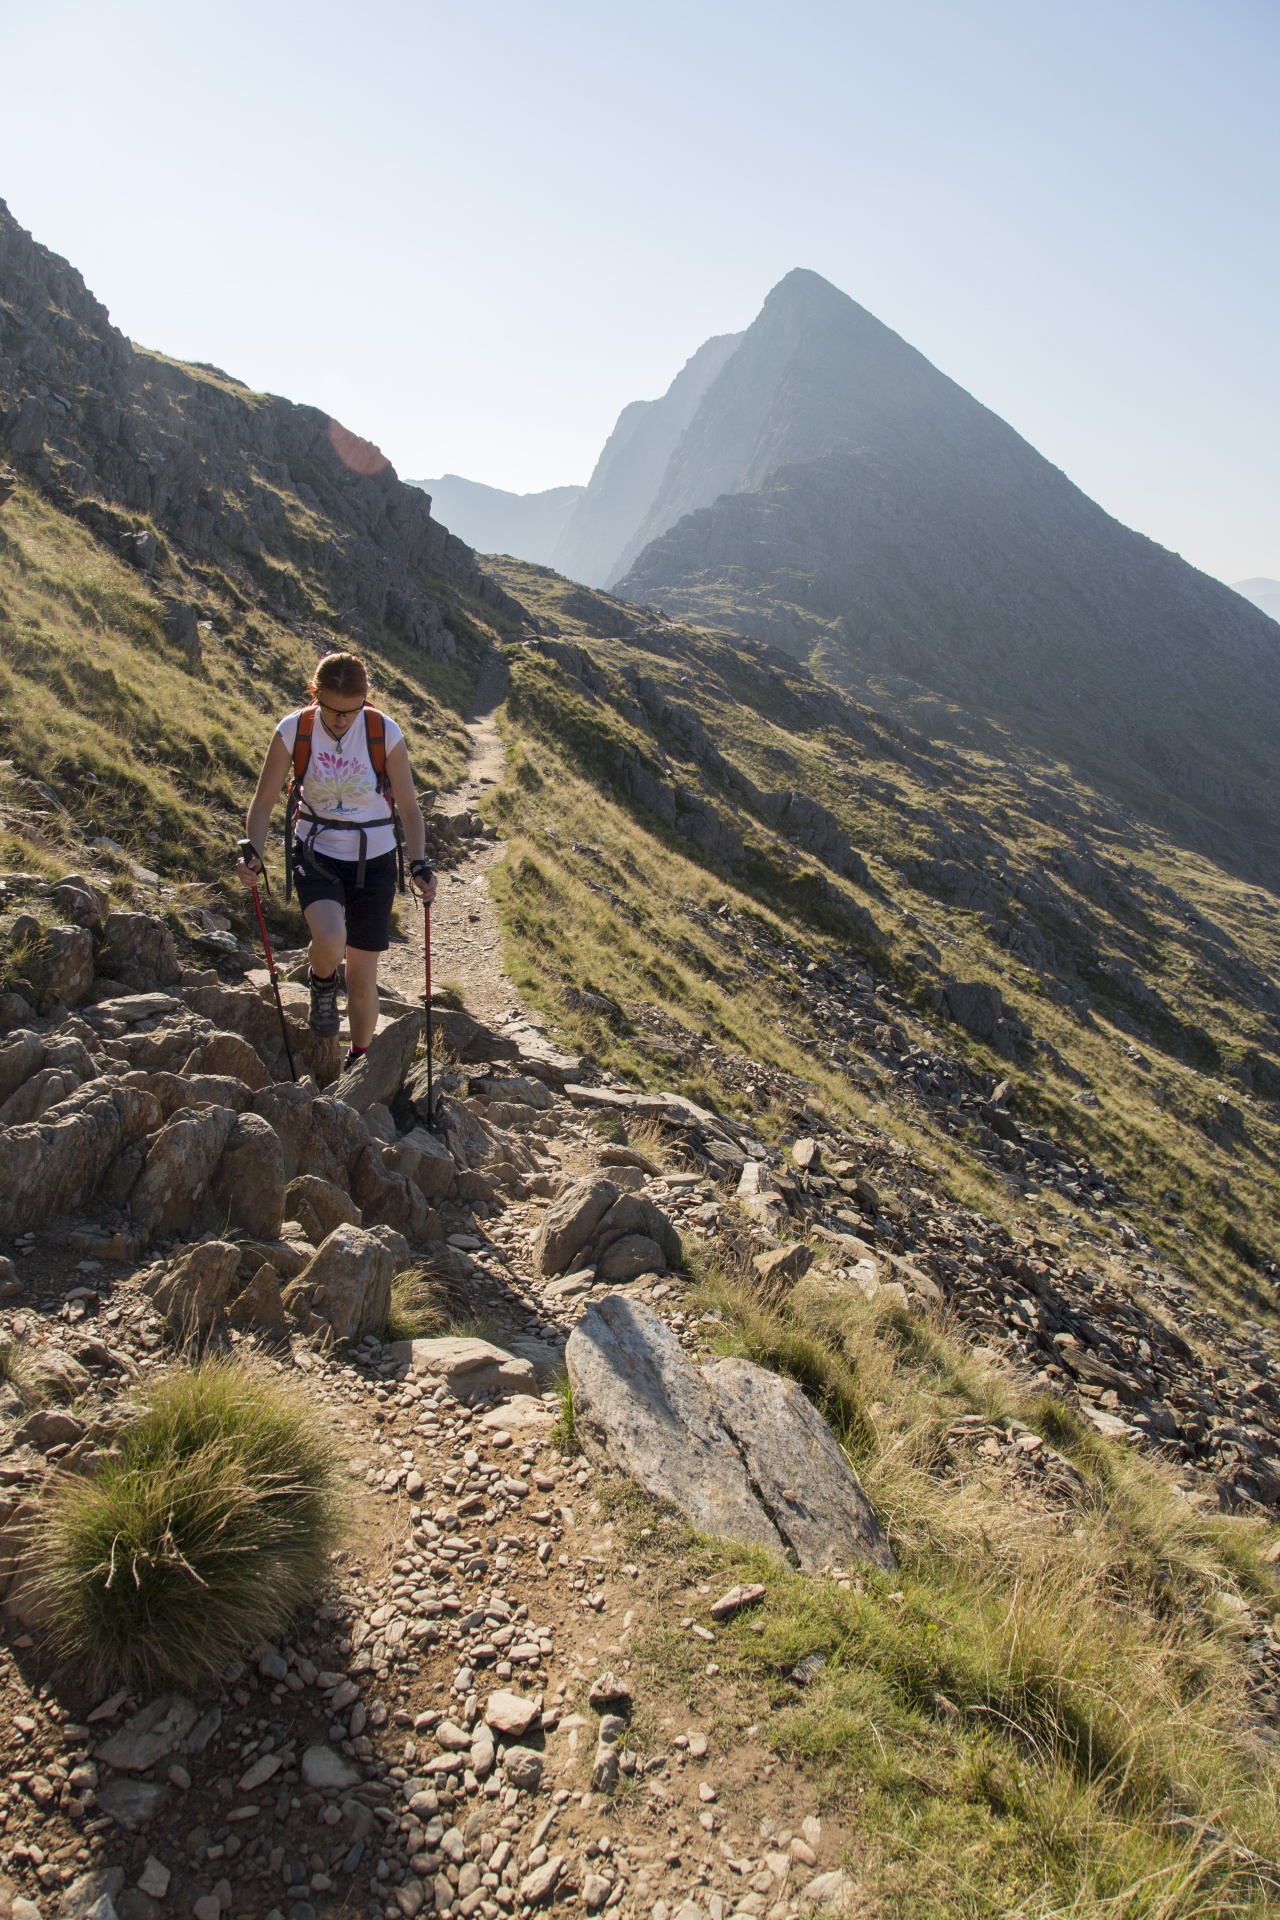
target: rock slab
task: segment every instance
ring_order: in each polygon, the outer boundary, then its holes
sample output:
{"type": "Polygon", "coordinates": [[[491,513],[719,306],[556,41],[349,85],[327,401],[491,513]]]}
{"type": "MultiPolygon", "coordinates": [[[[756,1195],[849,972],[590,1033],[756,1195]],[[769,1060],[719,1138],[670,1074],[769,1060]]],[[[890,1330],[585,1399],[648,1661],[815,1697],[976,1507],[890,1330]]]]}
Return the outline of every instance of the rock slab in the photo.
{"type": "Polygon", "coordinates": [[[735,1441],[757,1495],[803,1571],[814,1573],[855,1560],[870,1563],[885,1572],[896,1571],[896,1562],[863,1489],[834,1435],[797,1383],[739,1358],[716,1361],[702,1370],[723,1425],[735,1441]]]}
{"type": "Polygon", "coordinates": [[[674,1332],[649,1308],[614,1293],[589,1310],[572,1333],[566,1346],[566,1363],[573,1392],[575,1430],[587,1454],[623,1470],[654,1495],[672,1501],[702,1532],[782,1550],[783,1540],[752,1489],[738,1449],[723,1426],[708,1385],[686,1356],[674,1332]]]}

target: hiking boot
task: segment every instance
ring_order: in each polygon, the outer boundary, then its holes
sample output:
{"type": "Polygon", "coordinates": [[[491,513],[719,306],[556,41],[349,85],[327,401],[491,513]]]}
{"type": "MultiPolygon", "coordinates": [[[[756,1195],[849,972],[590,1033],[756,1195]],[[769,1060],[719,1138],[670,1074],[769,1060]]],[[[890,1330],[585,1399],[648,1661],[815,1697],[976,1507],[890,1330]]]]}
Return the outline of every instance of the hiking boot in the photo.
{"type": "Polygon", "coordinates": [[[327,979],[319,978],[309,969],[310,1006],[308,1023],[311,1030],[318,1035],[326,1037],[336,1037],[341,1029],[338,1005],[339,979],[336,971],[327,979]]]}
{"type": "Polygon", "coordinates": [[[349,1050],[344,1060],[341,1071],[344,1073],[348,1070],[358,1065],[367,1053],[367,1047],[357,1050],[353,1049],[349,1050]]]}

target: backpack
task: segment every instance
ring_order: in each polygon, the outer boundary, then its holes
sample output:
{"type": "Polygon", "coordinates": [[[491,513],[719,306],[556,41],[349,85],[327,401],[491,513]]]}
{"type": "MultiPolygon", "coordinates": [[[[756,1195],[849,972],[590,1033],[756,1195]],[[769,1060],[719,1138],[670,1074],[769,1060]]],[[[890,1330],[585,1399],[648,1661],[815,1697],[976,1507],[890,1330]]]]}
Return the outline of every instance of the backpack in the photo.
{"type": "Polygon", "coordinates": [[[309,832],[297,835],[309,858],[323,867],[325,858],[314,851],[315,835],[324,827],[360,833],[356,886],[364,887],[368,827],[391,824],[395,837],[399,892],[405,892],[403,830],[387,770],[385,717],[379,710],[366,706],[363,710],[368,751],[378,794],[388,805],[387,820],[361,823],[323,818],[304,807],[301,791],[311,756],[313,734],[318,708],[314,703],[299,714],[292,759],[292,775],[286,803],[285,836],[285,901],[291,898],[295,836],[300,817],[309,825],[309,832]]]}

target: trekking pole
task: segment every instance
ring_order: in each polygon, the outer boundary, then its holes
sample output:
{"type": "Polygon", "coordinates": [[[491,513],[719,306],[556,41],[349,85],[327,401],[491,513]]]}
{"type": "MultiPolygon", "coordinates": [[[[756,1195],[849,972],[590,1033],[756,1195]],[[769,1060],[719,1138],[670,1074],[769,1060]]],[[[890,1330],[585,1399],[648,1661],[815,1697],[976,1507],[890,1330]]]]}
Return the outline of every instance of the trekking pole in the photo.
{"type": "MultiPolygon", "coordinates": [[[[258,887],[253,883],[251,889],[268,971],[278,1012],[283,1042],[292,1080],[296,1083],[298,1078],[287,1028],[287,1022],[277,974],[269,940],[258,887]]],[[[250,858],[258,858],[257,853],[251,842],[246,840],[239,843],[239,850],[242,861],[247,865],[250,858]]]]}
{"type": "Polygon", "coordinates": [[[431,921],[430,902],[425,902],[424,909],[425,993],[427,1013],[427,1130],[434,1132],[435,1124],[433,1089],[433,1075],[434,1031],[431,964],[431,921]]]}

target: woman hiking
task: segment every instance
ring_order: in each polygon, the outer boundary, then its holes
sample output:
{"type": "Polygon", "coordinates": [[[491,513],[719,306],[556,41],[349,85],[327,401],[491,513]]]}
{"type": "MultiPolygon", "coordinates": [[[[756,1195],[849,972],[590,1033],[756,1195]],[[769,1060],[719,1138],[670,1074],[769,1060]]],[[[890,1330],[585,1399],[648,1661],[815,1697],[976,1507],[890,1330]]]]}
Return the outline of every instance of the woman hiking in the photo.
{"type": "Polygon", "coordinates": [[[377,972],[381,954],[388,949],[401,837],[413,889],[426,904],[434,900],[438,883],[425,857],[425,830],[402,730],[368,703],[369,681],[364,663],[352,653],[338,652],[319,660],[310,684],[311,705],[287,715],[276,727],[246,819],[247,836],[256,852],[252,860],[237,860],[237,877],[250,888],[265,870],[262,854],[276,798],[292,775],[285,830],[286,899],[293,881],[311,934],[309,953],[310,1029],[319,1036],[338,1036],[338,967],[344,954],[350,1045],[343,1070],[364,1055],[374,1035],[378,1016],[377,972]]]}

